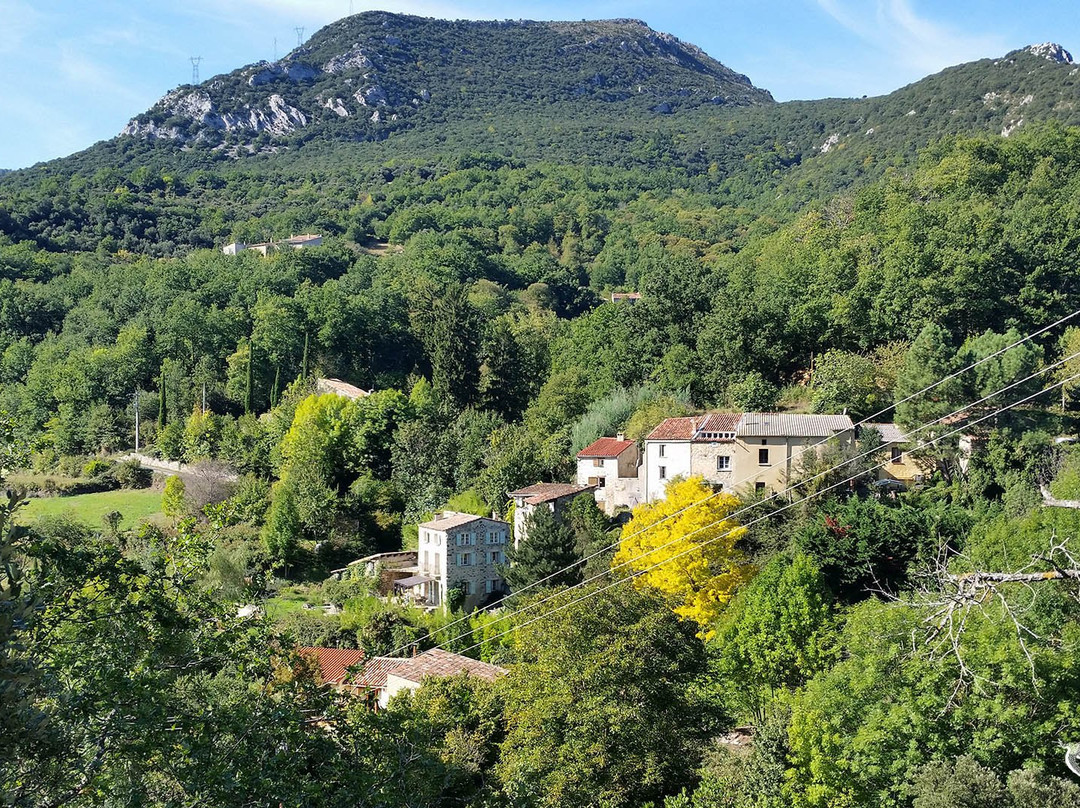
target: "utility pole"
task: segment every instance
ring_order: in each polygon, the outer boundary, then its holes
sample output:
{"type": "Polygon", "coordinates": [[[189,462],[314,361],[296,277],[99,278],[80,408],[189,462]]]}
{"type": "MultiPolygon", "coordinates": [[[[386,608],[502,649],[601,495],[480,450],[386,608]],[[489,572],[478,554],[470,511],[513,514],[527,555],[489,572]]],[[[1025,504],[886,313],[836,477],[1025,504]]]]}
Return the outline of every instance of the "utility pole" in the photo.
{"type": "Polygon", "coordinates": [[[297,41],[298,42],[297,47],[301,47],[303,43],[303,36],[305,31],[305,27],[296,27],[295,29],[298,38],[297,41]]]}
{"type": "Polygon", "coordinates": [[[134,395],[135,423],[135,443],[134,447],[135,453],[139,453],[140,443],[140,420],[139,397],[139,391],[137,388],[134,395]]]}
{"type": "Polygon", "coordinates": [[[202,56],[194,56],[190,58],[192,66],[192,84],[197,86],[200,82],[200,77],[199,66],[202,60],[202,56]]]}
{"type": "Polygon", "coordinates": [[[206,385],[203,381],[202,387],[201,404],[201,408],[202,414],[205,414],[207,410],[206,401],[206,385]]]}
{"type": "Polygon", "coordinates": [[[273,61],[276,63],[278,60],[278,41],[276,37],[274,37],[273,61]]]}

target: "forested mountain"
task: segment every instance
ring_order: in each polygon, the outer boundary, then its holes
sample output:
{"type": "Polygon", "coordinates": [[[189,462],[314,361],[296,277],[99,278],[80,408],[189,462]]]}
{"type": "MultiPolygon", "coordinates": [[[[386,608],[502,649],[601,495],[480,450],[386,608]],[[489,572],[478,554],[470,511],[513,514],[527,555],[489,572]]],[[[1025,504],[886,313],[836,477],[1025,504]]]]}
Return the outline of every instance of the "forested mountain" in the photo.
{"type": "Polygon", "coordinates": [[[501,118],[540,113],[569,101],[568,110],[552,114],[558,119],[593,106],[615,105],[621,114],[665,113],[703,105],[746,105],[772,102],[771,96],[696,48],[634,20],[553,23],[531,22],[450,22],[371,11],[331,24],[276,64],[260,63],[211,80],[197,87],[177,89],[126,128],[126,134],[216,145],[228,140],[246,146],[266,144],[268,139],[255,140],[260,133],[278,137],[294,133],[345,140],[377,140],[401,128],[438,126],[463,118],[485,118],[497,124],[501,118]]]}
{"type": "Polygon", "coordinates": [[[770,96],[696,48],[630,20],[571,23],[453,23],[371,11],[328,26],[278,63],[261,63],[175,91],[130,124],[126,134],[68,158],[7,175],[0,184],[0,223],[15,240],[28,239],[49,250],[116,248],[165,256],[239,237],[260,214],[294,206],[296,189],[318,185],[319,204],[300,203],[295,229],[358,233],[351,210],[356,187],[377,198],[386,183],[403,174],[435,176],[457,167],[544,162],[646,170],[664,182],[707,190],[720,202],[735,201],[785,218],[816,198],[866,183],[891,170],[911,165],[918,149],[945,136],[1011,132],[1043,121],[1078,122],[1080,85],[1069,54],[1056,46],[1038,46],[953,68],[879,98],[773,103],[770,96]]]}
{"type": "Polygon", "coordinates": [[[1074,808],[1080,804],[1061,746],[1080,741],[1080,512],[1044,501],[1080,499],[1080,312],[1080,84],[1066,52],[1043,45],[947,70],[880,98],[779,102],[695,48],[632,21],[452,23],[370,12],[332,24],[291,55],[175,91],[116,138],[71,157],[0,177],[0,803],[23,806],[254,805],[579,808],[1074,808]],[[642,440],[663,419],[709,410],[779,410],[893,419],[909,433],[899,457],[921,470],[908,491],[877,485],[877,467],[892,460],[870,429],[791,470],[784,492],[710,491],[699,478],[671,480],[668,501],[609,519],[586,492],[561,519],[533,519],[533,553],[507,549],[515,590],[500,612],[460,613],[466,581],[434,612],[385,596],[346,565],[371,553],[418,548],[417,524],[441,509],[510,517],[509,491],[573,478],[576,452],[603,434],[642,440]],[[358,650],[370,658],[441,646],[505,666],[495,683],[460,677],[427,683],[376,713],[327,689],[297,646],[358,650]],[[142,451],[187,467],[131,512],[150,474],[124,458],[138,436],[142,451]],[[262,242],[304,232],[322,235],[321,246],[223,255],[225,241],[262,242]],[[326,376],[372,391],[353,399],[318,391],[326,376]],[[661,539],[694,553],[684,567],[661,539]]]}

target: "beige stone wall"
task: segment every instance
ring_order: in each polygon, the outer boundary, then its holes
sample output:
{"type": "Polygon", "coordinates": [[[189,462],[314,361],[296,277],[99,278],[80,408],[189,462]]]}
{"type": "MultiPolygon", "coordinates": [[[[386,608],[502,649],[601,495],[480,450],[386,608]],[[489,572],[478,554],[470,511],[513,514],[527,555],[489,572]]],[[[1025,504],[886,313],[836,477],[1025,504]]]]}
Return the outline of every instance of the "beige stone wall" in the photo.
{"type": "Polygon", "coordinates": [[[432,598],[432,605],[442,605],[445,600],[446,592],[458,582],[472,582],[473,592],[466,599],[465,610],[473,609],[487,595],[485,585],[488,580],[503,581],[498,572],[498,566],[505,563],[505,551],[510,542],[510,525],[500,520],[485,518],[447,532],[421,529],[419,559],[420,573],[437,579],[439,583],[439,598],[432,598]],[[473,563],[469,565],[458,565],[458,553],[473,553],[473,563]],[[457,537],[466,534],[475,536],[474,543],[458,546],[457,537]],[[502,541],[489,542],[488,533],[495,533],[502,541]],[[493,562],[490,555],[494,550],[500,554],[498,561],[493,562]]]}
{"type": "Polygon", "coordinates": [[[917,479],[927,478],[932,472],[932,463],[921,463],[909,452],[903,451],[898,462],[891,460],[891,447],[886,447],[883,455],[875,460],[885,464],[877,470],[877,480],[895,480],[908,485],[915,483],[917,479]]]}

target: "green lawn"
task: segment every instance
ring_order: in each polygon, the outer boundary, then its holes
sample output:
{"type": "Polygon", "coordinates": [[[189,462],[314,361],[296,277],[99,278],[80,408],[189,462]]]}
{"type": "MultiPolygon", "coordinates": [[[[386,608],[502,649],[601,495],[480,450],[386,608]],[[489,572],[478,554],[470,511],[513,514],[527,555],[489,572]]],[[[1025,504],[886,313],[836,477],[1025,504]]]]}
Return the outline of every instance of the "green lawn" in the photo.
{"type": "Polygon", "coordinates": [[[275,620],[285,616],[290,613],[303,610],[305,602],[320,608],[317,613],[321,613],[321,597],[313,596],[309,587],[301,585],[283,587],[276,595],[262,604],[268,617],[275,620]]]}
{"type": "Polygon", "coordinates": [[[123,489],[114,491],[65,497],[31,498],[18,512],[18,521],[22,524],[29,524],[42,516],[70,516],[89,526],[101,527],[104,514],[118,510],[123,516],[121,527],[125,529],[134,527],[140,520],[158,513],[161,506],[161,493],[150,489],[136,490],[123,489]]]}

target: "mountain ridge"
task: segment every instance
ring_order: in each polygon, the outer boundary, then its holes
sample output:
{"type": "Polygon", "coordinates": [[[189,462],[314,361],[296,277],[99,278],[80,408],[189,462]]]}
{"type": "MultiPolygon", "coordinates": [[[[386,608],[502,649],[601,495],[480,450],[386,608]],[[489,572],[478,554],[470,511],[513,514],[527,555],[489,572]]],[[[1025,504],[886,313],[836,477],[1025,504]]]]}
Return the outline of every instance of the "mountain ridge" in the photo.
{"type": "Polygon", "coordinates": [[[234,132],[239,140],[264,134],[280,138],[308,128],[334,129],[342,139],[376,140],[413,123],[430,120],[429,107],[433,99],[441,115],[466,114],[480,104],[548,103],[581,100],[627,105],[640,113],[664,114],[705,103],[717,105],[749,105],[775,103],[770,95],[694,46],[630,18],[580,22],[502,21],[449,21],[380,12],[366,12],[329,24],[278,62],[259,62],[215,77],[194,87],[188,84],[172,91],[146,112],[134,117],[121,135],[223,147],[234,132]]]}

